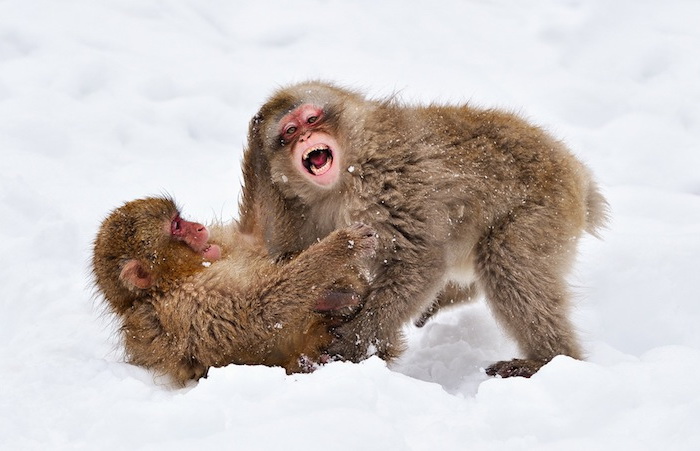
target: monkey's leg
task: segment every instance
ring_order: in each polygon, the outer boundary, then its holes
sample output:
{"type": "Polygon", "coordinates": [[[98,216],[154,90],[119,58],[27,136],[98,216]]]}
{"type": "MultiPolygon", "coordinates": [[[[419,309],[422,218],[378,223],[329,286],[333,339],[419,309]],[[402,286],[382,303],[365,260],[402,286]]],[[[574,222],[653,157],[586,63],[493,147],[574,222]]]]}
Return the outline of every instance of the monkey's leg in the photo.
{"type": "Polygon", "coordinates": [[[556,236],[559,229],[554,226],[557,213],[525,210],[521,217],[514,214],[492,229],[478,244],[477,271],[488,302],[497,319],[517,341],[526,358],[497,363],[486,369],[488,375],[529,377],[555,356],[560,354],[581,358],[581,351],[572,325],[568,317],[569,297],[565,275],[575,247],[576,237],[556,236]]]}
{"type": "Polygon", "coordinates": [[[467,286],[457,284],[453,282],[449,282],[438,295],[430,306],[415,320],[414,325],[418,327],[423,327],[431,317],[435,315],[441,309],[470,302],[476,299],[479,295],[479,291],[474,283],[467,286]]]}
{"type": "Polygon", "coordinates": [[[370,292],[357,316],[347,323],[336,329],[337,336],[328,351],[329,355],[356,362],[361,361],[371,355],[376,355],[385,360],[389,361],[399,356],[405,348],[405,341],[401,327],[419,313],[426,300],[434,298],[442,285],[440,277],[444,272],[444,259],[438,252],[421,249],[421,258],[407,258],[387,264],[382,273],[377,275],[371,284],[370,292]]]}

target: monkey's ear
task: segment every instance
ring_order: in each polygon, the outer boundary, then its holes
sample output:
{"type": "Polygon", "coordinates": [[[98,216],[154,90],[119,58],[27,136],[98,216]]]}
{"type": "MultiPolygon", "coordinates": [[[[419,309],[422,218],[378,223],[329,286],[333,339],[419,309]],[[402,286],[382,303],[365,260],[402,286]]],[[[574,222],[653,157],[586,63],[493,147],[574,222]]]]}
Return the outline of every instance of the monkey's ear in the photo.
{"type": "Polygon", "coordinates": [[[315,301],[314,308],[315,312],[330,312],[338,310],[345,307],[355,306],[359,305],[361,299],[360,295],[352,291],[333,290],[325,293],[315,301]]]}
{"type": "Polygon", "coordinates": [[[154,284],[153,276],[144,266],[139,260],[131,259],[124,264],[120,274],[120,280],[129,288],[148,289],[154,284]]]}

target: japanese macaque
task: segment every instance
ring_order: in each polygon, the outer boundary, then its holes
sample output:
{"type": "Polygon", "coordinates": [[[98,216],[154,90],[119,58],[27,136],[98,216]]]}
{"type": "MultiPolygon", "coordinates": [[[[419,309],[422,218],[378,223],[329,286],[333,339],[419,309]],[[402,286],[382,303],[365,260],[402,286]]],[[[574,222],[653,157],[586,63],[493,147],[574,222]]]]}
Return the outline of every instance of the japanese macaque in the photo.
{"type": "Polygon", "coordinates": [[[211,226],[211,231],[201,224],[184,220],[171,198],[148,198],[129,202],[115,210],[103,221],[94,244],[93,270],[97,288],[120,323],[127,357],[130,362],[170,376],[178,385],[206,375],[208,368],[223,366],[231,363],[282,366],[289,372],[308,371],[326,358],[321,353],[331,342],[329,327],[342,321],[356,309],[367,283],[361,276],[377,245],[374,229],[362,224],[356,224],[333,233],[284,264],[277,264],[267,256],[260,243],[237,231],[237,224],[211,226]]]}
{"type": "Polygon", "coordinates": [[[405,347],[401,327],[413,318],[420,326],[441,306],[463,302],[482,293],[499,321],[519,345],[524,358],[494,363],[485,370],[490,375],[528,377],[559,353],[580,359],[583,353],[569,317],[569,291],[565,280],[583,230],[595,235],[606,219],[607,206],[588,170],[559,141],[515,115],[503,111],[448,105],[405,106],[393,99],[371,101],[359,93],[320,82],[307,82],[278,90],[251,120],[243,164],[244,187],[240,204],[241,231],[259,235],[272,257],[282,258],[295,255],[333,231],[359,221],[374,227],[379,241],[370,291],[358,316],[334,330],[337,335],[327,352],[355,362],[372,353],[389,360],[399,355],[405,347]]]}

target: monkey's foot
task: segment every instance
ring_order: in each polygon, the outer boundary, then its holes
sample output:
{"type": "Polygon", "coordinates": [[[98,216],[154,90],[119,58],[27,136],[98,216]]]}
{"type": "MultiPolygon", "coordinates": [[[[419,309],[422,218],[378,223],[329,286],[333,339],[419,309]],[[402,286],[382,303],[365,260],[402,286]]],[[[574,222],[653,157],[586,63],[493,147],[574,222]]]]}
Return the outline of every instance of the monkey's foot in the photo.
{"type": "Polygon", "coordinates": [[[523,359],[515,359],[508,361],[503,361],[497,362],[489,366],[485,371],[488,376],[498,376],[502,378],[513,377],[524,377],[529,378],[539,370],[542,366],[548,362],[547,360],[523,359]]]}

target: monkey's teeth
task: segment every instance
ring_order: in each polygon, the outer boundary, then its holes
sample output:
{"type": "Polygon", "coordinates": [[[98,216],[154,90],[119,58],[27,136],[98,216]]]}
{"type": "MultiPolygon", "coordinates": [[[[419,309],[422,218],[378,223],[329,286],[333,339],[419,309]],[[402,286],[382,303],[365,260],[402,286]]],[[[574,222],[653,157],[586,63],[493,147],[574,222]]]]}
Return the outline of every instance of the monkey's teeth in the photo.
{"type": "Polygon", "coordinates": [[[330,153],[330,149],[324,145],[318,145],[320,146],[311,147],[304,152],[303,157],[304,160],[307,160],[311,154],[312,153],[316,151],[329,151],[330,153]]]}

